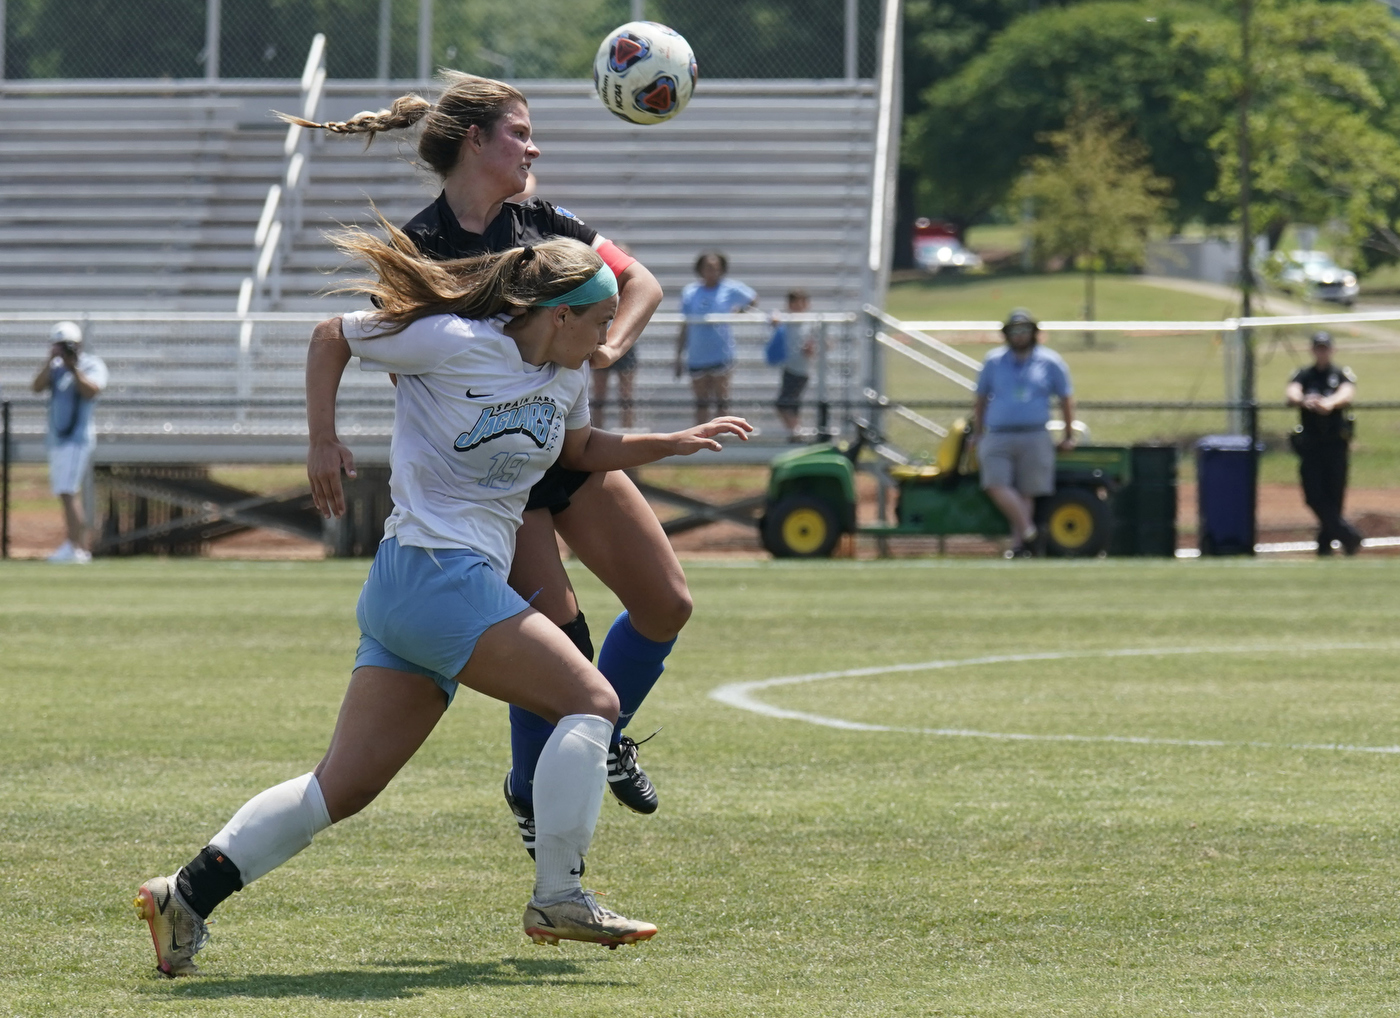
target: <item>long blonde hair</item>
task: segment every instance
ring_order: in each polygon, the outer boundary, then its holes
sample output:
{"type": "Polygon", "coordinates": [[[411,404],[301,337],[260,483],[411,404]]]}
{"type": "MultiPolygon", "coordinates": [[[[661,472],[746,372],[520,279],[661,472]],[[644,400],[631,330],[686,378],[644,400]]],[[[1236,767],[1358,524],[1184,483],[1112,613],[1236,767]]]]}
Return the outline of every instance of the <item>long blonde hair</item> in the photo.
{"type": "Polygon", "coordinates": [[[472,319],[524,313],[542,301],[558,298],[591,279],[604,264],[598,253],[574,238],[555,237],[535,245],[444,262],[429,260],[418,251],[408,236],[380,217],[388,236],[387,241],[355,226],[332,237],[338,250],[368,264],[378,277],[358,279],[339,291],[367,294],[378,304],[380,319],[396,333],[415,320],[437,314],[453,314],[472,319]]]}
{"type": "Polygon", "coordinates": [[[491,134],[512,104],[529,105],[520,91],[501,81],[453,71],[443,71],[438,77],[446,86],[436,103],[416,94],[404,95],[395,100],[387,110],[361,112],[347,121],[318,123],[288,114],[275,113],[285,122],[344,135],[367,134],[370,143],[378,133],[412,127],[420,121],[424,122],[417,146],[419,157],[441,177],[446,178],[459,161],[461,145],[471,126],[477,125],[484,134],[491,134]]]}

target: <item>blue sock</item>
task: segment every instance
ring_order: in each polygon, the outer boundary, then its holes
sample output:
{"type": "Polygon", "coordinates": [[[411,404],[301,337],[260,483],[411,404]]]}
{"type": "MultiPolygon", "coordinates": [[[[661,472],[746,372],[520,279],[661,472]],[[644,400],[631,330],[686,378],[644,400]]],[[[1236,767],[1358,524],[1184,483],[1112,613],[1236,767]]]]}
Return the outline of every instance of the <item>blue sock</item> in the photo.
{"type": "MultiPolygon", "coordinates": [[[[608,633],[598,657],[598,667],[618,694],[620,705],[619,717],[612,736],[614,744],[664,670],[664,662],[676,640],[660,643],[642,637],[631,625],[628,614],[625,610],[617,617],[608,633]]],[[[509,705],[512,756],[511,781],[512,795],[527,803],[533,803],[532,782],[538,758],[555,727],[543,718],[518,706],[509,705]]]]}
{"type": "Polygon", "coordinates": [[[619,718],[614,729],[613,744],[617,743],[619,737],[663,672],[665,660],[674,646],[675,639],[662,643],[645,638],[633,628],[628,613],[624,610],[615,620],[603,642],[598,658],[598,668],[617,692],[620,704],[619,718]]]}
{"type": "Polygon", "coordinates": [[[545,719],[516,705],[510,705],[509,710],[511,733],[512,766],[511,771],[511,791],[516,798],[532,804],[533,800],[532,784],[536,765],[544,747],[555,727],[545,719]]]}

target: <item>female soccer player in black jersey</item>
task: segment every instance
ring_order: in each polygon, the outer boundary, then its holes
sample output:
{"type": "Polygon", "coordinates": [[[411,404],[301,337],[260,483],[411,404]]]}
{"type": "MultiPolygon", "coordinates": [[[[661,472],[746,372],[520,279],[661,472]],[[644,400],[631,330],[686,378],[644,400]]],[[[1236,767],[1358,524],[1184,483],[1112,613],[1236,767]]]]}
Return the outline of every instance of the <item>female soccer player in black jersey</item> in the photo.
{"type": "MultiPolygon", "coordinates": [[[[617,595],[626,609],[613,623],[598,654],[598,666],[619,695],[620,711],[608,759],[608,785],[622,803],[640,814],[657,809],[656,791],[636,760],[636,743],[621,733],[663,671],[665,659],[693,609],[684,574],[656,517],[633,483],[621,472],[586,474],[555,467],[533,488],[518,538],[509,584],[563,630],[590,660],[594,652],[586,623],[559,555],[554,533],[561,535],[581,561],[617,595]]],[[[502,82],[452,72],[436,104],[416,95],[400,97],[390,109],[324,125],[287,119],[340,134],[374,134],[423,124],[417,154],[443,179],[443,193],[403,228],[421,252],[445,261],[502,250],[556,236],[575,238],[593,247],[618,277],[619,305],[606,345],[590,361],[595,368],[608,367],[632,347],[661,300],[662,289],[649,271],[566,210],[533,196],[520,203],[507,200],[526,188],[531,164],[541,151],[533,144],[527,101],[519,91],[502,82]]],[[[504,791],[527,847],[533,853],[533,799],[531,787],[535,763],[553,727],[542,718],[512,706],[512,767],[504,791]]]]}

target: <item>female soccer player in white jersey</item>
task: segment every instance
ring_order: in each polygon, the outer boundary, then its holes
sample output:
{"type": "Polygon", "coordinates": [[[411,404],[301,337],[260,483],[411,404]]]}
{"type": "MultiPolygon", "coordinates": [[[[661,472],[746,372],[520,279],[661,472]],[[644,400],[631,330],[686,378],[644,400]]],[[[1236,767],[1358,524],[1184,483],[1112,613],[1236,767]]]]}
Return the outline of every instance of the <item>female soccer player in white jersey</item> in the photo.
{"type": "Polygon", "coordinates": [[[719,446],[715,436],[751,431],[742,419],[726,418],[670,435],[617,436],[589,428],[585,364],[604,341],[617,304],[615,276],[593,250],[566,238],[443,265],[422,260],[405,234],[391,229],[392,246],[361,233],[341,239],[343,248],[372,262],[380,282],[365,285],[380,307],[320,324],[308,351],[307,398],[310,444],[308,468],[316,504],[327,516],[344,512],[341,470],[353,475],[353,458],[335,433],[335,400],[342,372],[353,354],[364,368],[398,375],[391,455],[392,512],[356,611],[362,633],[356,663],[328,751],[315,770],[255,795],[180,871],[144,882],[135,904],[150,926],[160,971],[171,977],[193,971],[193,955],[208,941],[205,920],[219,902],[306,848],[316,833],[366,807],[423,743],[461,685],[535,712],[554,726],[535,771],[536,878],[523,929],[537,943],[571,939],[616,946],[648,939],[657,928],[601,909],[579,881],[603,796],[609,739],[618,714],[618,696],[564,634],[506,584],[516,533],[530,488],[556,459],[585,471],[619,470],[719,446]]]}
{"type": "MultiPolygon", "coordinates": [[[[562,629],[591,661],[594,651],[588,628],[558,553],[556,530],[581,561],[619,597],[626,610],[614,621],[598,653],[598,666],[620,697],[620,714],[610,742],[608,785],[620,802],[639,813],[653,813],[659,804],[654,786],[637,763],[636,743],[622,732],[661,674],[678,633],[690,616],[692,603],[682,568],[648,503],[624,473],[574,470],[561,463],[552,467],[532,490],[518,540],[509,584],[562,629]]],[[[551,236],[570,236],[592,246],[619,278],[619,307],[606,343],[589,361],[599,369],[613,364],[632,347],[661,300],[662,292],[651,272],[567,211],[535,197],[520,203],[507,200],[526,188],[531,164],[541,153],[533,143],[527,101],[519,91],[500,81],[453,73],[436,104],[416,95],[402,96],[387,110],[326,124],[286,119],[339,134],[375,134],[423,124],[417,148],[420,158],[443,179],[443,193],[404,227],[419,249],[433,258],[450,259],[503,250],[551,236]]],[[[521,707],[511,707],[512,765],[504,790],[528,849],[532,848],[532,781],[536,761],[553,728],[547,720],[521,707]]]]}

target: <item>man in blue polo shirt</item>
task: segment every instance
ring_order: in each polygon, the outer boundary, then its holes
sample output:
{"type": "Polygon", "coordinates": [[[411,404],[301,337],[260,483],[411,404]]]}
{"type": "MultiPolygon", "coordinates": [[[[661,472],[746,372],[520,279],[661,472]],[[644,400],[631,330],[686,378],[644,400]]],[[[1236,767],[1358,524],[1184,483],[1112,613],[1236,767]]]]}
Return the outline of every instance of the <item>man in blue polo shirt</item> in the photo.
{"type": "Polygon", "coordinates": [[[1037,533],[1034,518],[1034,499],[1054,492],[1056,444],[1048,428],[1051,396],[1058,396],[1065,427],[1061,450],[1073,446],[1074,405],[1068,367],[1055,351],[1040,346],[1038,324],[1027,311],[1015,310],[1002,328],[1007,344],[987,355],[977,379],[974,427],[983,488],[1007,519],[1012,537],[1010,556],[1031,555],[1037,533]]]}

